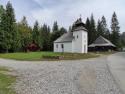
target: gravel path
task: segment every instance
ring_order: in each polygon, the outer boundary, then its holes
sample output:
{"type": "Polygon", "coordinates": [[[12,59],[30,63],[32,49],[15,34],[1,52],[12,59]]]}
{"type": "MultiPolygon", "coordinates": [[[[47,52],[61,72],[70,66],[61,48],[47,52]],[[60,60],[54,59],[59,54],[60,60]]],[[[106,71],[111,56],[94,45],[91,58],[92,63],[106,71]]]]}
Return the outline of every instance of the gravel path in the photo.
{"type": "Polygon", "coordinates": [[[17,82],[15,86],[15,90],[17,91],[17,94],[122,94],[119,88],[109,70],[107,64],[107,57],[99,57],[101,58],[85,60],[65,61],[56,61],[48,62],[44,61],[38,62],[32,62],[8,60],[0,59],[0,66],[5,66],[15,70],[18,76],[18,78],[17,82]]]}
{"type": "Polygon", "coordinates": [[[113,75],[115,79],[118,83],[120,87],[124,93],[125,94],[125,52],[121,52],[116,54],[115,54],[108,57],[108,61],[110,61],[108,64],[109,67],[111,72],[113,75]]]}

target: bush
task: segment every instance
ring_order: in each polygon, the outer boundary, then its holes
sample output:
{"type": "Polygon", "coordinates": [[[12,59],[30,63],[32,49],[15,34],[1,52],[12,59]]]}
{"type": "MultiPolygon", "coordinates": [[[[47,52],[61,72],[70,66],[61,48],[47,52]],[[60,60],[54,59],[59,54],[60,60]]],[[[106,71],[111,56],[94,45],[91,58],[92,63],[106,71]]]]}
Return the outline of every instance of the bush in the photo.
{"type": "Polygon", "coordinates": [[[44,59],[63,59],[63,56],[48,56],[44,55],[43,58],[44,59]]]}

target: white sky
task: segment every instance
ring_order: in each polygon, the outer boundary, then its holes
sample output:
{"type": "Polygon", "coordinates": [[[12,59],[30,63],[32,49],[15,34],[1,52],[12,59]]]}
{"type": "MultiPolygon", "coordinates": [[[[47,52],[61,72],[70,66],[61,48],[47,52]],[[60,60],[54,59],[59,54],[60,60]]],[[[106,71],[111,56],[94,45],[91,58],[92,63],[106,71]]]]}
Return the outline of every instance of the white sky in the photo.
{"type": "MultiPolygon", "coordinates": [[[[125,10],[125,0],[10,0],[12,3],[15,10],[17,20],[20,21],[20,18],[21,20],[22,16],[26,16],[30,25],[33,25],[34,21],[37,20],[38,20],[40,24],[46,23],[51,26],[53,26],[52,25],[54,21],[58,21],[58,24],[67,28],[78,18],[80,18],[79,17],[81,13],[84,23],[86,20],[86,18],[91,16],[91,13],[93,13],[96,20],[96,21],[104,15],[106,17],[108,26],[110,29],[111,19],[112,15],[114,11],[116,12],[120,25],[122,33],[124,31],[125,31],[125,10]]],[[[1,4],[5,5],[8,0],[0,0],[0,4],[1,4]]]]}

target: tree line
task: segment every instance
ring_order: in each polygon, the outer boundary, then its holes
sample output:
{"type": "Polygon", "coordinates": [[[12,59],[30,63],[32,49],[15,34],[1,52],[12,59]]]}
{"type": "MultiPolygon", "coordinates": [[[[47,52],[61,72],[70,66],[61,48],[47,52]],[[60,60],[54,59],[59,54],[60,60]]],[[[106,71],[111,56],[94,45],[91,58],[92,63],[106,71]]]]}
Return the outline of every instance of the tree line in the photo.
{"type": "Polygon", "coordinates": [[[116,13],[114,12],[111,19],[111,22],[110,29],[111,27],[110,31],[107,25],[106,19],[103,15],[102,18],[98,20],[97,25],[96,25],[93,15],[93,13],[90,18],[87,18],[86,22],[85,26],[86,24],[86,28],[88,31],[88,37],[89,35],[88,44],[94,43],[93,42],[94,40],[101,35],[102,36],[108,39],[109,40],[119,48],[123,47],[124,46],[125,46],[123,35],[123,34],[120,33],[120,28],[116,13]]]}
{"type": "MultiPolygon", "coordinates": [[[[14,10],[11,3],[9,2],[8,2],[5,9],[1,4],[0,7],[0,52],[14,52],[25,51],[25,47],[30,43],[35,42],[40,47],[42,51],[52,51],[53,49],[53,41],[55,40],[62,35],[67,32],[67,31],[68,30],[63,27],[59,28],[57,21],[54,22],[52,29],[46,24],[40,25],[36,20],[33,27],[29,26],[27,20],[25,16],[24,16],[20,22],[17,22],[15,18],[15,15],[14,10]]],[[[88,31],[88,43],[91,44],[97,37],[101,35],[110,40],[117,46],[119,47],[123,46],[123,43],[125,46],[125,39],[123,38],[124,34],[120,34],[120,29],[118,20],[115,12],[114,11],[111,21],[111,30],[109,30],[107,26],[106,19],[104,16],[100,19],[98,21],[97,26],[92,13],[91,18],[87,18],[85,25],[85,26],[88,31]]],[[[72,29],[71,27],[68,29],[72,29]]]]}
{"type": "Polygon", "coordinates": [[[1,4],[0,7],[0,52],[10,52],[25,51],[25,47],[30,43],[35,42],[40,47],[42,51],[52,51],[53,49],[53,41],[59,37],[63,34],[67,32],[67,30],[63,27],[59,28],[58,23],[55,21],[53,25],[52,32],[51,31],[50,26],[46,25],[48,24],[39,25],[38,21],[35,22],[33,27],[29,26],[27,20],[25,16],[24,16],[20,22],[16,22],[14,10],[11,3],[9,2],[8,2],[5,9],[1,4]]]}

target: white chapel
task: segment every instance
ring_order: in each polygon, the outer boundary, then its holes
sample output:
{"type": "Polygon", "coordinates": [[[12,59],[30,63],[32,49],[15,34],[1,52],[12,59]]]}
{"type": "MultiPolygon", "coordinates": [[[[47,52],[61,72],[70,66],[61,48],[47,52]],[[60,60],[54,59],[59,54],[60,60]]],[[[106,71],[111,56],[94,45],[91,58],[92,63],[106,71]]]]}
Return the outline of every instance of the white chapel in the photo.
{"type": "Polygon", "coordinates": [[[56,40],[54,42],[54,52],[61,52],[76,53],[88,53],[88,33],[86,27],[85,29],[85,24],[83,23],[81,18],[80,18],[76,21],[75,21],[72,27],[72,30],[67,33],[66,33],[60,37],[56,40]]]}

